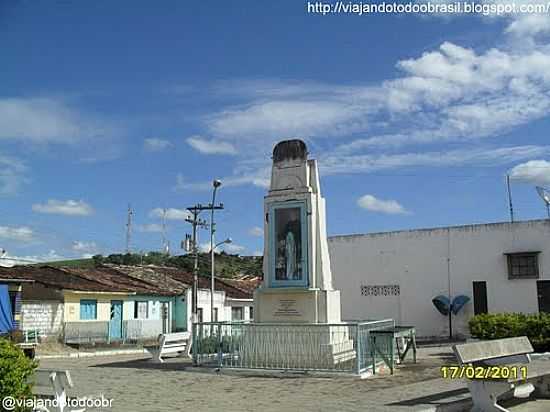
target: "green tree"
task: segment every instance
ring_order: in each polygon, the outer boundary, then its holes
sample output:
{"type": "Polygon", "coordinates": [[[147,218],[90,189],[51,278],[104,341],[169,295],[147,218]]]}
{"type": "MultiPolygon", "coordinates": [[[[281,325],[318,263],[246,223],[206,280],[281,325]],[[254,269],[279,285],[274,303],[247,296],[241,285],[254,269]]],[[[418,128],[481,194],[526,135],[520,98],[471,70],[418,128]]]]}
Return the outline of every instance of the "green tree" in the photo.
{"type": "MultiPolygon", "coordinates": [[[[32,389],[31,378],[39,363],[26,357],[22,350],[10,341],[0,337],[0,399],[11,397],[18,399],[32,396],[32,389]]],[[[25,409],[16,408],[15,411],[22,411],[25,409]]]]}

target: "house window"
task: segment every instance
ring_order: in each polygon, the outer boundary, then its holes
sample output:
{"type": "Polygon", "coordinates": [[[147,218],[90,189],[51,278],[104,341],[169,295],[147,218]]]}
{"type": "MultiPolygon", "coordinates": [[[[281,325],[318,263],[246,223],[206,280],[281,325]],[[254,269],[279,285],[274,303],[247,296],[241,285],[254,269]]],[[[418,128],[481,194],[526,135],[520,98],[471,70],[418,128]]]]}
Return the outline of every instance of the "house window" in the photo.
{"type": "Polygon", "coordinates": [[[136,301],[134,307],[134,319],[147,319],[148,317],[148,302],[146,301],[136,301]]]}
{"type": "Polygon", "coordinates": [[[534,279],[539,278],[538,257],[539,252],[525,252],[521,253],[512,253],[506,254],[508,266],[508,279],[534,279]]]}
{"type": "Polygon", "coordinates": [[[202,323],[203,321],[203,308],[197,308],[197,315],[198,323],[202,323]]]}
{"type": "Polygon", "coordinates": [[[218,322],[218,308],[213,308],[213,317],[212,321],[214,322],[218,322]]]}
{"type": "Polygon", "coordinates": [[[254,318],[254,308],[255,307],[251,306],[249,308],[249,316],[250,320],[253,320],[254,318]]]}
{"type": "Polygon", "coordinates": [[[243,314],[243,307],[232,307],[232,321],[241,321],[244,319],[243,314]]]}
{"type": "Polygon", "coordinates": [[[97,300],[81,300],[80,303],[80,319],[83,320],[96,320],[97,318],[97,300]]]}

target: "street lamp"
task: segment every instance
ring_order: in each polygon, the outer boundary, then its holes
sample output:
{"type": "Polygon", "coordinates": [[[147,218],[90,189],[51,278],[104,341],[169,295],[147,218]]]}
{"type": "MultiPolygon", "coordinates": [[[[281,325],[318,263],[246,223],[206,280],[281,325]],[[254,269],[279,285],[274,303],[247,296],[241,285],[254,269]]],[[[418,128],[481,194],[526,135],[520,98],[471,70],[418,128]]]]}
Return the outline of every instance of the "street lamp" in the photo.
{"type": "Polygon", "coordinates": [[[215,201],[216,193],[217,189],[221,186],[222,182],[216,178],[212,183],[213,187],[212,200],[211,207],[211,220],[210,224],[211,234],[210,242],[211,254],[211,312],[210,321],[213,322],[214,314],[214,306],[215,272],[215,265],[214,261],[215,257],[214,246],[214,241],[215,225],[214,221],[215,201]]]}

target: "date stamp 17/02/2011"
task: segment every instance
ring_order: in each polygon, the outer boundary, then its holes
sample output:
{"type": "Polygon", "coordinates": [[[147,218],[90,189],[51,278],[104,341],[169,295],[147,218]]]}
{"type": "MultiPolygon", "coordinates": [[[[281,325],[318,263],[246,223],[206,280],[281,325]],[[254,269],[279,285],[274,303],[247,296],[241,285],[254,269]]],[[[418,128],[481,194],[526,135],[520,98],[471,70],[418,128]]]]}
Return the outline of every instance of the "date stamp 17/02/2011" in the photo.
{"type": "Polygon", "coordinates": [[[442,366],[440,369],[442,378],[447,379],[461,379],[465,378],[468,379],[493,379],[497,380],[504,379],[527,379],[527,366],[459,366],[455,365],[453,366],[442,366]]]}

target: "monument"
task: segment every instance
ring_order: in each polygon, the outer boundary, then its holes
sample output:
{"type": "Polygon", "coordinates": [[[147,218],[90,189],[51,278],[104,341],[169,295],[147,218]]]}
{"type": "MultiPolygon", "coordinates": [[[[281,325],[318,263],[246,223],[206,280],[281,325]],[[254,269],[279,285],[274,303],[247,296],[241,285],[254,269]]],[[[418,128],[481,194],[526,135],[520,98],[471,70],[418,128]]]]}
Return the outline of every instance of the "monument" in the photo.
{"type": "MultiPolygon", "coordinates": [[[[303,365],[325,367],[330,363],[342,362],[354,358],[353,341],[349,339],[348,329],[341,325],[340,292],[333,289],[326,231],[325,199],[321,195],[318,170],[316,160],[309,159],[305,143],[299,139],[279,142],[273,150],[273,161],[270,188],[264,200],[264,278],[262,286],[254,292],[254,324],[294,325],[298,324],[311,325],[302,343],[298,336],[293,339],[292,350],[300,350],[309,363],[316,362],[320,365],[303,365]]],[[[284,351],[289,342],[276,342],[279,350],[284,351]]]]}

